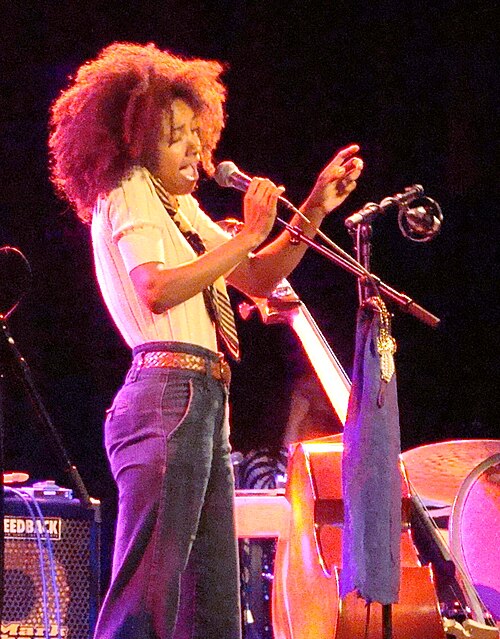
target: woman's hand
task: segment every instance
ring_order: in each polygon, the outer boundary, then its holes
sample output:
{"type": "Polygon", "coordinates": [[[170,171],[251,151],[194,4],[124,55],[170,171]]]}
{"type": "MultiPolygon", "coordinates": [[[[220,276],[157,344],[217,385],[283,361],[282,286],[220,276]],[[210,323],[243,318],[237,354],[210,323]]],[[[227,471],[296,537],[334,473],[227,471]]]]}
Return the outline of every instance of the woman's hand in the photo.
{"type": "Polygon", "coordinates": [[[254,238],[254,248],[261,244],[267,237],[271,231],[275,222],[277,213],[277,202],[279,197],[284,191],[284,187],[278,187],[269,180],[262,178],[253,178],[245,195],[244,200],[244,224],[241,233],[254,238]]]}
{"type": "Polygon", "coordinates": [[[354,155],[359,151],[359,145],[351,145],[338,152],[329,164],[321,172],[310,194],[301,209],[305,213],[314,210],[326,215],[339,206],[356,187],[356,181],[360,176],[363,166],[363,161],[354,155]]]}

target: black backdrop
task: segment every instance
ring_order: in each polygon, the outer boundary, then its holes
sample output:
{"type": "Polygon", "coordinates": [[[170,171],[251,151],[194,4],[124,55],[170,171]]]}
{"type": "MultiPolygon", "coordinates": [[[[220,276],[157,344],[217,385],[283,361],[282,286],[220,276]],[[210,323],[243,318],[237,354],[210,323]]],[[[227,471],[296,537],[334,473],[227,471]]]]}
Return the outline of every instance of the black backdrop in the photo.
{"type": "MultiPolygon", "coordinates": [[[[114,40],[151,41],[182,54],[217,58],[230,64],[225,78],[229,88],[228,121],[217,159],[231,159],[249,173],[267,176],[286,185],[289,199],[299,203],[334,150],[351,142],[360,143],[366,169],[356,192],[323,227],[345,249],[352,248],[341,219],[369,200],[377,201],[418,181],[442,206],[445,218],[442,234],[430,244],[416,244],[402,238],[392,217],[375,224],[373,269],[444,320],[436,332],[397,312],[393,329],[399,345],[398,374],[403,448],[449,438],[496,437],[497,360],[495,267],[496,235],[494,140],[496,83],[494,0],[347,2],[260,1],[64,2],[42,0],[2,4],[1,146],[0,245],[17,245],[31,261],[34,277],[32,289],[10,321],[11,330],[31,367],[48,409],[92,495],[104,500],[106,512],[113,513],[114,490],[101,444],[101,419],[126,369],[129,355],[105,312],[94,281],[88,231],[53,193],[47,177],[47,114],[50,103],[80,63],[114,40]]],[[[293,380],[304,371],[297,344],[287,327],[265,327],[256,319],[239,323],[246,357],[233,376],[233,442],[239,450],[280,443],[293,380]]],[[[291,279],[348,371],[352,360],[356,304],[354,279],[310,252],[291,279]]],[[[64,479],[36,428],[36,421],[16,379],[9,380],[6,407],[6,467],[27,470],[36,478],[64,479]]],[[[197,191],[206,209],[217,219],[239,212],[241,197],[204,180],[197,191]]],[[[3,271],[0,282],[13,276],[3,271]]]]}

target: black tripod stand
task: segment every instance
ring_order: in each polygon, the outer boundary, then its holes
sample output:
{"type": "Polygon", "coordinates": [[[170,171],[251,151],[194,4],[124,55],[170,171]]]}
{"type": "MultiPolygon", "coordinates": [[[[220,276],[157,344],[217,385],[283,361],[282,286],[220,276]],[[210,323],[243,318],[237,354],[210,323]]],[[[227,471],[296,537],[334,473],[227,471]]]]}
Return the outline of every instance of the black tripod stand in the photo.
{"type": "MultiPolygon", "coordinates": [[[[73,487],[76,495],[83,505],[89,508],[93,507],[92,501],[84,485],[76,466],[71,462],[60,436],[53,424],[33,381],[30,369],[27,362],[18,349],[14,339],[9,330],[7,320],[17,307],[29,287],[31,272],[29,264],[23,254],[17,249],[10,247],[0,247],[0,270],[3,277],[0,293],[0,522],[4,520],[4,487],[3,483],[4,463],[4,410],[5,380],[8,372],[12,371],[20,381],[30,400],[36,414],[41,433],[48,442],[58,463],[73,487]]],[[[0,534],[0,620],[2,617],[4,594],[4,537],[2,524],[0,534]]]]}

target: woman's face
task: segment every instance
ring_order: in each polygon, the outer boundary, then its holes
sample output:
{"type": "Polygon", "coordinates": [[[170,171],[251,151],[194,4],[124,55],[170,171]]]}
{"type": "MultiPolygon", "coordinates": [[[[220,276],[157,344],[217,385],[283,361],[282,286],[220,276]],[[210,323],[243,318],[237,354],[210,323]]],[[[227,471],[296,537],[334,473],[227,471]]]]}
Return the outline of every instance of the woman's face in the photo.
{"type": "Polygon", "coordinates": [[[194,189],[199,178],[198,169],[201,148],[198,117],[190,106],[184,101],[180,99],[174,99],[169,110],[165,111],[158,147],[158,160],[155,172],[162,182],[166,190],[173,195],[181,195],[191,193],[194,189]]]}

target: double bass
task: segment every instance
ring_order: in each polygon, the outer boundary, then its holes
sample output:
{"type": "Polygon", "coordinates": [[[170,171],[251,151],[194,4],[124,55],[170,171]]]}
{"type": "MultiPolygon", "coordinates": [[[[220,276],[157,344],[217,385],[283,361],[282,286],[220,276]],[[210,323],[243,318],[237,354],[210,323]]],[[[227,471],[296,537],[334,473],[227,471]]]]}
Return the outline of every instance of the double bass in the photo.
{"type": "MultiPolygon", "coordinates": [[[[273,633],[275,639],[373,639],[381,637],[381,607],[364,601],[353,593],[341,599],[339,592],[343,514],[341,466],[342,452],[342,435],[334,435],[291,445],[285,496],[289,508],[282,509],[275,561],[272,600],[273,633]]],[[[457,584],[463,599],[463,616],[473,617],[463,624],[442,616],[432,566],[422,564],[412,533],[412,522],[417,516],[429,530],[433,529],[431,518],[422,507],[417,495],[412,493],[402,462],[400,462],[401,488],[401,586],[398,603],[392,606],[392,638],[397,639],[442,639],[449,637],[480,639],[493,639],[500,636],[496,627],[484,623],[485,616],[476,612],[482,608],[474,589],[459,576],[457,584]]],[[[304,349],[340,422],[345,423],[351,383],[343,368],[307,309],[287,280],[283,280],[268,299],[252,298],[254,305],[240,304],[240,312],[245,319],[256,308],[265,323],[286,323],[293,329],[304,349]]],[[[437,535],[431,534],[436,545],[445,557],[450,557],[437,535]]]]}
{"type": "MultiPolygon", "coordinates": [[[[342,447],[341,434],[293,444],[289,461],[285,496],[290,505],[290,515],[277,541],[272,598],[273,631],[275,639],[353,639],[358,636],[368,639],[380,637],[380,611],[378,606],[366,607],[365,602],[353,594],[341,599],[339,593],[343,508],[341,489],[341,469],[342,447]]],[[[244,304],[239,306],[244,318],[256,307],[265,323],[287,323],[293,328],[312,364],[331,404],[341,422],[345,423],[350,386],[348,377],[305,306],[287,281],[283,280],[268,299],[254,299],[255,307],[244,304]]],[[[408,486],[402,472],[402,532],[401,536],[402,584],[399,603],[393,607],[393,639],[445,639],[431,568],[419,565],[417,553],[411,539],[409,512],[410,496],[408,486]]]]}

